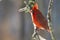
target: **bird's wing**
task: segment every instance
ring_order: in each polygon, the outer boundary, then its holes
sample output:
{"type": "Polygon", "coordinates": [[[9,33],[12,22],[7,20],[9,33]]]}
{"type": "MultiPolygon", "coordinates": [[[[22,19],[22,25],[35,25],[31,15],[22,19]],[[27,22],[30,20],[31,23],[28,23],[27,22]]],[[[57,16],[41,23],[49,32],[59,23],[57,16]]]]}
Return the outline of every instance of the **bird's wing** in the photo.
{"type": "Polygon", "coordinates": [[[46,29],[50,28],[48,27],[48,23],[46,19],[43,15],[39,10],[35,10],[34,12],[33,10],[33,14],[35,14],[36,21],[40,24],[42,24],[40,25],[46,29]]]}

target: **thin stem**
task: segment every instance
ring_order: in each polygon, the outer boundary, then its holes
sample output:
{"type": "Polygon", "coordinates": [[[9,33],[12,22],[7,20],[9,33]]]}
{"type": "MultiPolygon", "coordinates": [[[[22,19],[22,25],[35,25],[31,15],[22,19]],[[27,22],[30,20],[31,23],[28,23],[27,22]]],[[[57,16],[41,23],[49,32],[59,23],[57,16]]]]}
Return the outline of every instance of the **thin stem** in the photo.
{"type": "Polygon", "coordinates": [[[34,32],[32,36],[33,39],[36,40],[40,40],[39,35],[37,31],[38,30],[34,30],[34,32]]]}
{"type": "Polygon", "coordinates": [[[26,10],[28,8],[26,7],[19,9],[18,12],[22,12],[26,10]]]}
{"type": "Polygon", "coordinates": [[[54,34],[53,35],[52,25],[51,14],[53,4],[53,0],[50,0],[48,8],[47,18],[48,20],[48,24],[50,31],[51,38],[52,40],[56,40],[54,34]]]}

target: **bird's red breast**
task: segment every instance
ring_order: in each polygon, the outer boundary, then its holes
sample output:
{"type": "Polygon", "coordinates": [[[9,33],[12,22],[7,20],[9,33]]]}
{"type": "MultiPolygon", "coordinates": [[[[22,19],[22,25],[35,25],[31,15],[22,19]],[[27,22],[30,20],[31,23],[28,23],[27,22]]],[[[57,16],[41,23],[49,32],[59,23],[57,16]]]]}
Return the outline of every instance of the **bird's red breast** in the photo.
{"type": "Polygon", "coordinates": [[[38,5],[36,3],[32,8],[32,17],[33,19],[32,20],[34,24],[35,24],[38,29],[46,30],[49,31],[48,23],[46,19],[43,15],[38,8],[38,5]]]}

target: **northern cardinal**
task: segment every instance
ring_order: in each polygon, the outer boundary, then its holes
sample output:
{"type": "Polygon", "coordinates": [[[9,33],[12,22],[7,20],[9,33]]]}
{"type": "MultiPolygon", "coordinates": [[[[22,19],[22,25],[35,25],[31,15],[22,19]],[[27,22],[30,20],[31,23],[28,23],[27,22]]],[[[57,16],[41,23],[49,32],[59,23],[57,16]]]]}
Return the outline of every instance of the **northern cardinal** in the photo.
{"type": "Polygon", "coordinates": [[[37,2],[36,4],[35,2],[30,12],[32,19],[33,24],[35,25],[37,29],[45,30],[49,32],[50,30],[49,29],[47,20],[39,9],[38,6],[37,2]]]}

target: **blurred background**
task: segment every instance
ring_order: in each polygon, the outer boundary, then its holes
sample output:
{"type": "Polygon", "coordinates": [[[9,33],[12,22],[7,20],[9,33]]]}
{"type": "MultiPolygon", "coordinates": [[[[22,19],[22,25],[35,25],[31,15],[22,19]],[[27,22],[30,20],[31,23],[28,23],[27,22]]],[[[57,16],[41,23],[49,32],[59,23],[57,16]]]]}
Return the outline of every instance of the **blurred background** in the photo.
{"type": "MultiPolygon", "coordinates": [[[[32,37],[31,36],[33,32],[33,26],[31,18],[31,15],[28,13],[20,12],[22,13],[18,12],[18,9],[25,7],[24,1],[27,1],[28,3],[28,0],[0,0],[0,40],[32,40],[32,37]]],[[[52,16],[51,14],[52,18],[52,25],[53,23],[52,27],[53,25],[53,31],[56,38],[56,40],[60,40],[60,26],[59,28],[60,24],[60,0],[54,0],[53,6],[52,10],[53,8],[52,12],[52,16]]],[[[46,17],[47,13],[49,0],[37,0],[37,2],[39,6],[39,8],[45,17],[46,17]]],[[[40,34],[48,40],[51,40],[50,34],[49,33],[45,31],[41,31],[40,34]]]]}

